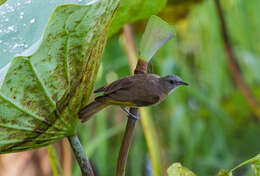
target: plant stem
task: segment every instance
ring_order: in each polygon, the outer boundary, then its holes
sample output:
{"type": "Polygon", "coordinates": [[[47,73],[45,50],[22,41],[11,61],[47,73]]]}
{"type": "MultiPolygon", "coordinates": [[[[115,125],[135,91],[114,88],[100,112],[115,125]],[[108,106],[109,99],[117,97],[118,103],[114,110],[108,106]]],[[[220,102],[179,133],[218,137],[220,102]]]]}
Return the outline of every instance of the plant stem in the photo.
{"type": "Polygon", "coordinates": [[[141,122],[143,129],[143,130],[147,145],[150,155],[153,168],[153,175],[155,176],[159,176],[163,175],[163,161],[161,155],[161,151],[162,151],[160,147],[158,135],[156,132],[155,124],[154,123],[152,118],[150,116],[149,118],[149,113],[147,108],[141,108],[140,111],[142,115],[141,122]]]}
{"type": "Polygon", "coordinates": [[[53,173],[54,176],[60,176],[64,175],[62,173],[62,169],[59,159],[59,157],[56,150],[54,145],[49,145],[48,147],[47,145],[48,154],[50,161],[53,173]]]}
{"type": "MultiPolygon", "coordinates": [[[[118,158],[117,165],[116,176],[124,176],[125,174],[125,170],[129,151],[132,141],[136,124],[136,120],[131,118],[128,118],[126,128],[122,142],[118,158]]],[[[131,61],[132,63],[134,59],[135,61],[137,57],[134,41],[134,37],[130,25],[125,25],[124,28],[125,45],[127,53],[128,53],[130,65],[131,67],[131,61]]],[[[139,59],[135,69],[134,74],[143,74],[147,72],[147,67],[148,63],[146,61],[139,59]]],[[[138,115],[138,108],[130,108],[130,113],[135,114],[133,115],[138,115]]]]}
{"type": "Polygon", "coordinates": [[[76,159],[77,160],[81,170],[82,174],[82,176],[94,176],[94,175],[90,161],[89,161],[83,148],[77,135],[76,133],[76,135],[68,137],[68,139],[73,150],[74,155],[76,159]]]}
{"type": "Polygon", "coordinates": [[[220,0],[215,0],[216,7],[217,9],[217,13],[219,17],[220,23],[221,32],[224,43],[225,48],[227,56],[228,61],[228,65],[230,69],[232,75],[237,85],[238,85],[249,104],[252,110],[259,119],[260,119],[260,108],[259,103],[247,84],[243,77],[239,64],[238,64],[236,56],[233,50],[232,45],[227,26],[222,7],[221,6],[220,0]]]}

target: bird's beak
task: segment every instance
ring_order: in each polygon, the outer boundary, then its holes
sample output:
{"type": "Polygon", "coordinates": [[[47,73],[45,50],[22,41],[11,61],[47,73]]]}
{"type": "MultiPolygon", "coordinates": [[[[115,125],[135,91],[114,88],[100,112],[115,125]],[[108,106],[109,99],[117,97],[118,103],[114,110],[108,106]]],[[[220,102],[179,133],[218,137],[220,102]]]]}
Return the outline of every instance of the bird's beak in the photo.
{"type": "Polygon", "coordinates": [[[183,85],[188,86],[189,84],[183,81],[179,81],[178,83],[179,85],[183,85]]]}

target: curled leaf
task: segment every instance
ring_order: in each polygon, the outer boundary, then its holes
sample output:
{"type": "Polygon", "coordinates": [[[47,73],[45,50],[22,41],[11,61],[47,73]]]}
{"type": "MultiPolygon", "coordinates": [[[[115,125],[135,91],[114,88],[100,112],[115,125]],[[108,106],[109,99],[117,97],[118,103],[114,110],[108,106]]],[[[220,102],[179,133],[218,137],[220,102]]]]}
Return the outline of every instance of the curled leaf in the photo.
{"type": "Polygon", "coordinates": [[[142,36],[141,42],[140,43],[140,47],[139,54],[141,58],[146,60],[149,61],[160,47],[172,38],[174,34],[174,30],[173,27],[159,17],[152,15],[154,16],[151,16],[148,22],[144,33],[142,36]]]}
{"type": "Polygon", "coordinates": [[[175,163],[171,165],[167,170],[168,176],[196,176],[195,174],[188,169],[184,167],[179,163],[175,163]]]}

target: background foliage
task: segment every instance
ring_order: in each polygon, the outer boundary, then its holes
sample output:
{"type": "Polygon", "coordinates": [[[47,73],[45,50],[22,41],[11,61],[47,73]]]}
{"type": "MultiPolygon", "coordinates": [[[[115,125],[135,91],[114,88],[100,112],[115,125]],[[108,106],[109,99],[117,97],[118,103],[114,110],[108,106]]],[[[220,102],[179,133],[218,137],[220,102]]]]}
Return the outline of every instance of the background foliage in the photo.
{"type": "MultiPolygon", "coordinates": [[[[158,106],[149,108],[149,115],[155,125],[160,144],[160,149],[164,170],[174,162],[180,162],[199,176],[216,175],[219,169],[229,169],[245,160],[259,153],[260,145],[259,137],[260,133],[259,122],[250,109],[246,100],[233,80],[227,65],[226,55],[224,50],[215,6],[213,0],[205,0],[197,4],[190,1],[183,3],[176,1],[169,1],[165,8],[159,13],[165,21],[175,23],[177,36],[169,42],[157,53],[152,62],[153,72],[160,75],[177,74],[192,86],[179,88],[164,102],[158,106]]],[[[259,38],[260,24],[259,20],[260,14],[260,1],[256,0],[243,1],[239,0],[226,0],[222,2],[234,48],[246,80],[256,96],[260,101],[260,51],[259,38]]],[[[118,108],[112,107],[99,114],[96,118],[81,126],[79,130],[82,143],[100,175],[114,175],[118,153],[126,120],[125,114],[118,108]]],[[[126,53],[124,49],[124,42],[121,35],[117,34],[110,38],[106,47],[96,84],[96,88],[119,78],[130,74],[126,53]]],[[[150,157],[141,124],[139,123],[129,156],[130,156],[127,168],[127,174],[136,176],[151,175],[152,171],[150,157]]],[[[136,35],[136,44],[140,39],[146,21],[140,21],[134,24],[136,35]]],[[[245,176],[254,175],[246,166],[237,171],[233,175],[245,176]]],[[[76,164],[73,171],[73,175],[80,175],[76,164]]]]}

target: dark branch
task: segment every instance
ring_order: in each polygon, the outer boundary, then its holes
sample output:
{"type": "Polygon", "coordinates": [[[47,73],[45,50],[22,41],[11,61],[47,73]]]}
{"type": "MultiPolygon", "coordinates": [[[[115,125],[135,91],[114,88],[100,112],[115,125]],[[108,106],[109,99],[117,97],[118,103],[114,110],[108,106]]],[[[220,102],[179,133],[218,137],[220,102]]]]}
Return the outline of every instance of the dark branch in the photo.
{"type": "Polygon", "coordinates": [[[239,64],[238,64],[236,56],[233,50],[231,40],[229,35],[228,30],[223,11],[221,5],[220,0],[215,0],[217,11],[219,17],[220,23],[221,32],[224,43],[225,48],[227,56],[228,64],[229,67],[232,75],[236,83],[239,87],[241,90],[241,91],[247,100],[252,110],[257,116],[259,118],[260,118],[260,114],[259,103],[247,84],[243,77],[239,64]]]}
{"type": "MultiPolygon", "coordinates": [[[[136,120],[132,118],[128,117],[126,128],[122,142],[118,158],[117,165],[116,176],[124,176],[125,174],[125,170],[129,151],[132,141],[136,124],[136,120]]],[[[137,54],[136,53],[133,34],[131,30],[131,26],[127,24],[124,28],[125,45],[127,53],[128,53],[130,66],[136,59],[137,54]]],[[[143,74],[147,72],[147,67],[148,63],[146,61],[142,60],[138,60],[138,62],[135,69],[134,74],[143,74]]],[[[130,113],[131,113],[136,116],[138,115],[138,108],[130,108],[130,113]]]]}

